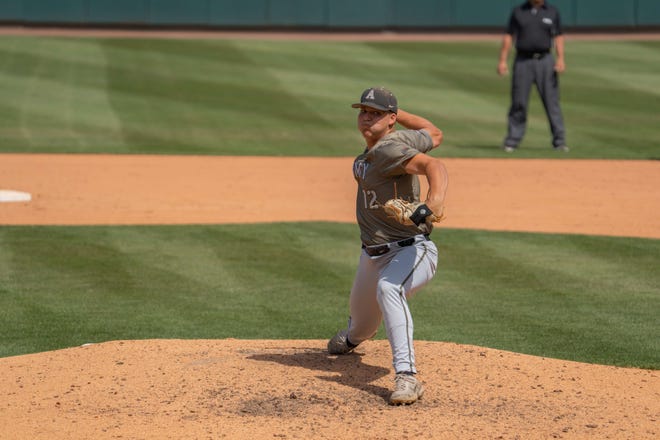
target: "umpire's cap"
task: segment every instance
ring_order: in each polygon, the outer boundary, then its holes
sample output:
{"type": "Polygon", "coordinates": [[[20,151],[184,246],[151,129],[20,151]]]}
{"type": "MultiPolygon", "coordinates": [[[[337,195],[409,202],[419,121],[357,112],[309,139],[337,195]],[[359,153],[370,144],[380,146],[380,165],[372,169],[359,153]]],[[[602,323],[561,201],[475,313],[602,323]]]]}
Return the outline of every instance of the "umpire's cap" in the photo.
{"type": "Polygon", "coordinates": [[[397,100],[393,93],[384,87],[373,87],[365,90],[362,94],[359,103],[352,104],[352,108],[360,108],[361,106],[365,106],[394,113],[398,113],[398,107],[397,100]]]}

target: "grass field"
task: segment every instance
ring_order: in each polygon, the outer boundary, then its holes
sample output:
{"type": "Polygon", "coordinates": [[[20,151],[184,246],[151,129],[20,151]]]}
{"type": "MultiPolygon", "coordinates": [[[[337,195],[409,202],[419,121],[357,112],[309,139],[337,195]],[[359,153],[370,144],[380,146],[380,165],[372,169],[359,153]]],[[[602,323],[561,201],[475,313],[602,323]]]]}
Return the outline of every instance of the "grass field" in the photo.
{"type": "MultiPolygon", "coordinates": [[[[503,139],[510,81],[495,74],[499,42],[427,42],[325,42],[229,40],[92,39],[4,37],[0,39],[0,79],[3,83],[0,113],[0,151],[41,152],[75,152],[350,156],[361,141],[354,127],[355,113],[349,106],[367,86],[382,84],[397,92],[401,106],[427,115],[446,132],[443,156],[482,157],[501,154],[498,149],[503,139]]],[[[660,41],[611,41],[607,42],[569,41],[567,48],[568,71],[561,78],[562,103],[572,158],[658,159],[660,152],[660,41]]],[[[548,125],[536,92],[532,96],[528,133],[518,157],[556,157],[551,150],[548,125]]]]}
{"type": "MultiPolygon", "coordinates": [[[[385,84],[398,94],[402,107],[425,114],[444,129],[447,143],[437,153],[444,156],[498,157],[508,102],[508,81],[495,75],[498,43],[375,43],[145,40],[1,37],[0,42],[0,152],[45,152],[353,156],[362,145],[349,104],[370,84],[385,84]]],[[[310,224],[236,226],[80,227],[0,227],[0,357],[115,339],[170,338],[326,338],[346,323],[348,293],[356,265],[358,235],[355,225],[310,224]]],[[[660,368],[660,335],[657,316],[660,310],[659,240],[445,230],[433,236],[441,251],[440,271],[433,283],[412,302],[417,338],[473,344],[539,355],[607,364],[660,368]]],[[[572,151],[567,158],[660,159],[660,42],[575,42],[567,44],[568,71],[562,79],[562,99],[572,151]]],[[[529,131],[518,157],[558,157],[550,148],[547,125],[538,98],[534,97],[529,131]]]]}
{"type": "MultiPolygon", "coordinates": [[[[347,298],[358,257],[356,226],[305,223],[241,226],[83,227],[4,227],[0,233],[0,278],[6,281],[0,289],[0,356],[120,339],[163,338],[259,338],[324,339],[346,324],[347,298]]],[[[416,334],[419,339],[462,342],[539,355],[609,364],[660,368],[660,332],[658,322],[660,274],[657,270],[660,240],[443,230],[435,238],[441,252],[440,270],[434,282],[411,302],[416,319],[416,334]]]]}

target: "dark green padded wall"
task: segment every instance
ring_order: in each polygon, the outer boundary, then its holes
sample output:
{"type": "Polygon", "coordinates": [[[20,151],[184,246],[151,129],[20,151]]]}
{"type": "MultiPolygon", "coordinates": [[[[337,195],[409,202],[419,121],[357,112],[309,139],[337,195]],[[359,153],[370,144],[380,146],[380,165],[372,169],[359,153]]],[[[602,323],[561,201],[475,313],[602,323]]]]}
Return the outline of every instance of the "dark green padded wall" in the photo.
{"type": "MultiPolygon", "coordinates": [[[[0,22],[34,24],[80,24],[93,26],[98,24],[211,26],[220,27],[288,27],[310,27],[332,29],[359,28],[369,29],[424,28],[447,28],[484,27],[496,29],[504,28],[511,8],[525,0],[407,0],[403,2],[396,0],[0,0],[0,22]]],[[[559,7],[565,27],[617,27],[660,26],[660,0],[547,0],[559,7]]]]}

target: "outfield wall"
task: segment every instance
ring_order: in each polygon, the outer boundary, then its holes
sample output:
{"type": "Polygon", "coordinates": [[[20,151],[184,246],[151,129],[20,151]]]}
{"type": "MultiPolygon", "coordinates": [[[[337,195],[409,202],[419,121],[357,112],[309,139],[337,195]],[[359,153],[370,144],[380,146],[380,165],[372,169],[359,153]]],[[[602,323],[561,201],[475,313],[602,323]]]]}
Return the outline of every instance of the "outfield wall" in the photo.
{"type": "MultiPolygon", "coordinates": [[[[350,28],[375,29],[435,29],[481,27],[504,27],[511,8],[523,0],[407,0],[403,2],[395,0],[0,0],[0,22],[10,24],[38,25],[117,26],[167,26],[241,28],[311,28],[337,30],[350,28]]],[[[556,0],[550,1],[561,9],[564,26],[574,28],[604,27],[633,28],[660,26],[660,0],[556,0]]]]}

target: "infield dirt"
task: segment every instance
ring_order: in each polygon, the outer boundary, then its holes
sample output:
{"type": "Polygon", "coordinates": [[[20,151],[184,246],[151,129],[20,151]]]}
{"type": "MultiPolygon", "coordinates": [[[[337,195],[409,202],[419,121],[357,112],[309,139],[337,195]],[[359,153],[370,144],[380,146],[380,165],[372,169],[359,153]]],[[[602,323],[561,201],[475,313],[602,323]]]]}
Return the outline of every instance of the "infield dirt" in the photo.
{"type": "MultiPolygon", "coordinates": [[[[254,438],[401,439],[544,439],[552,438],[653,439],[660,437],[660,379],[658,372],[584,364],[448,343],[417,341],[420,376],[428,391],[421,401],[409,407],[388,407],[387,400],[392,384],[391,355],[386,341],[367,341],[353,355],[338,357],[325,354],[325,340],[252,341],[232,340],[170,340],[114,341],[42,353],[0,359],[0,439],[180,439],[254,438]]],[[[353,221],[355,187],[351,173],[351,159],[68,155],[4,155],[0,163],[3,187],[32,193],[30,203],[0,203],[0,224],[122,224],[235,223],[262,221],[353,221]],[[259,207],[259,219],[253,218],[255,205],[259,207]]],[[[448,220],[433,234],[442,234],[442,227],[611,235],[660,238],[659,207],[660,163],[638,161],[496,160],[445,159],[451,180],[447,206],[448,220]]]]}

